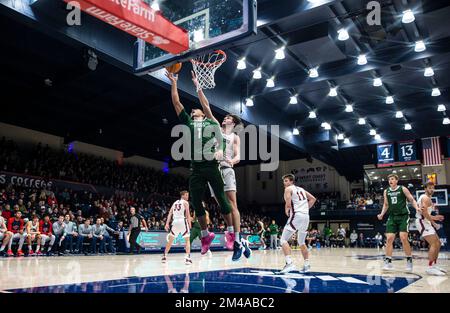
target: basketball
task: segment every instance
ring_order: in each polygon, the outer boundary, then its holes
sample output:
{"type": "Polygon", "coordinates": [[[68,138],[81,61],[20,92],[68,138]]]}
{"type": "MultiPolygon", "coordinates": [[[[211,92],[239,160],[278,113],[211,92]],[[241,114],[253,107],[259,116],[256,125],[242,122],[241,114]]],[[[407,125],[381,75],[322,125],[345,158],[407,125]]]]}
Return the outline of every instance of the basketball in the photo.
{"type": "Polygon", "coordinates": [[[166,69],[167,71],[173,74],[177,74],[181,69],[182,67],[182,63],[176,63],[174,64],[166,67],[166,69]]]}

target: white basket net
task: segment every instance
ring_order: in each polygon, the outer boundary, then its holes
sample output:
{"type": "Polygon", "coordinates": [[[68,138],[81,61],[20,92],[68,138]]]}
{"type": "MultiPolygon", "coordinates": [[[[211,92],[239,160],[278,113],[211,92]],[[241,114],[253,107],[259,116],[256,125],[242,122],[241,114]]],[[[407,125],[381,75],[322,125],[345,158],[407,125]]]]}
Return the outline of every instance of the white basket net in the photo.
{"type": "Polygon", "coordinates": [[[204,89],[212,89],[216,86],[215,83],[214,76],[216,71],[226,60],[226,55],[224,51],[218,50],[214,51],[214,52],[193,58],[191,61],[196,78],[198,83],[197,87],[197,91],[204,89]]]}

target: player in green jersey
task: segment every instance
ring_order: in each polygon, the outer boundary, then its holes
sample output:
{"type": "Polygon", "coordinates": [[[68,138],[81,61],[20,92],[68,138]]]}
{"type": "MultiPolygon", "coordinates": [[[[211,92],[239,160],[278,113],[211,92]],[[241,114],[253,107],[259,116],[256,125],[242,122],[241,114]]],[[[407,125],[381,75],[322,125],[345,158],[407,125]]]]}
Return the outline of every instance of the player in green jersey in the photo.
{"type": "MultiPolygon", "coordinates": [[[[177,85],[178,76],[166,71],[166,75],[172,84],[171,89],[172,103],[181,123],[189,127],[190,132],[191,162],[191,174],[189,178],[189,192],[191,196],[191,202],[201,227],[201,240],[202,244],[201,253],[202,255],[206,254],[215,236],[214,234],[208,231],[204,207],[202,205],[202,198],[207,187],[207,182],[211,186],[221,210],[222,215],[227,225],[232,228],[233,224],[231,212],[231,206],[225,195],[224,188],[224,182],[219,169],[219,165],[218,161],[223,159],[224,140],[221,132],[221,128],[219,123],[212,113],[208,100],[201,89],[198,90],[198,96],[202,109],[192,109],[190,117],[186,112],[181,102],[178,94],[177,85]]],[[[194,74],[192,73],[194,85],[198,83],[194,74]]]]}
{"type": "Polygon", "coordinates": [[[406,187],[398,185],[398,176],[393,173],[388,176],[389,186],[384,192],[384,202],[382,212],[377,216],[379,220],[382,220],[387,211],[389,215],[386,225],[386,257],[385,257],[383,270],[392,270],[393,268],[392,261],[393,245],[396,234],[398,232],[402,243],[403,249],[407,258],[407,264],[406,271],[411,272],[413,268],[412,259],[412,253],[408,238],[409,216],[410,213],[407,204],[408,200],[410,202],[416,211],[420,211],[416,202],[410,192],[406,187]]]}

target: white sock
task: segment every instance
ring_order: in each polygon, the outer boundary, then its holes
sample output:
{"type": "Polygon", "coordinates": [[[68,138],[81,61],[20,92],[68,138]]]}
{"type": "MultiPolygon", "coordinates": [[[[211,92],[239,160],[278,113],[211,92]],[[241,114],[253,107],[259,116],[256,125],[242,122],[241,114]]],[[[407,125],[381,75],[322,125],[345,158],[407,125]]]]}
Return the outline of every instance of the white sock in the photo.
{"type": "Polygon", "coordinates": [[[233,233],[235,234],[235,242],[236,242],[240,243],[241,239],[240,241],[240,233],[238,232],[233,233]]]}
{"type": "Polygon", "coordinates": [[[207,230],[201,230],[201,237],[203,238],[208,236],[209,235],[209,231],[207,230]]]}
{"type": "Polygon", "coordinates": [[[28,247],[29,251],[31,251],[32,250],[32,246],[30,244],[28,247]]]}
{"type": "Polygon", "coordinates": [[[292,259],[290,255],[286,255],[288,256],[285,256],[285,259],[287,264],[291,264],[292,263],[292,259]]]}
{"type": "Polygon", "coordinates": [[[227,229],[228,232],[233,233],[234,231],[234,227],[232,226],[228,226],[227,229]]]}
{"type": "Polygon", "coordinates": [[[304,261],[304,265],[307,265],[305,266],[309,265],[309,259],[305,259],[304,261]]]}
{"type": "Polygon", "coordinates": [[[191,258],[190,257],[190,254],[186,254],[185,257],[187,259],[191,258]]]}
{"type": "Polygon", "coordinates": [[[40,250],[40,246],[38,245],[36,249],[36,252],[39,252],[40,250]]]}

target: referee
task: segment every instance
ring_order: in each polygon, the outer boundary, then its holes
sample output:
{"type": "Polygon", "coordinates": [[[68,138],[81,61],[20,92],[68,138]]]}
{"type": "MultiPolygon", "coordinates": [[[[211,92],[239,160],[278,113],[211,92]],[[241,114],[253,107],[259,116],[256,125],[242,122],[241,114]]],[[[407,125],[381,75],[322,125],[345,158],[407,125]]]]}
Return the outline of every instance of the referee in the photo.
{"type": "Polygon", "coordinates": [[[147,225],[144,219],[138,214],[136,214],[136,210],[133,206],[130,209],[131,218],[130,216],[129,227],[127,236],[130,244],[130,254],[134,254],[135,246],[137,250],[137,253],[139,253],[140,247],[137,243],[136,241],[140,233],[141,229],[141,223],[147,232],[147,229],[148,231],[147,225]]]}

